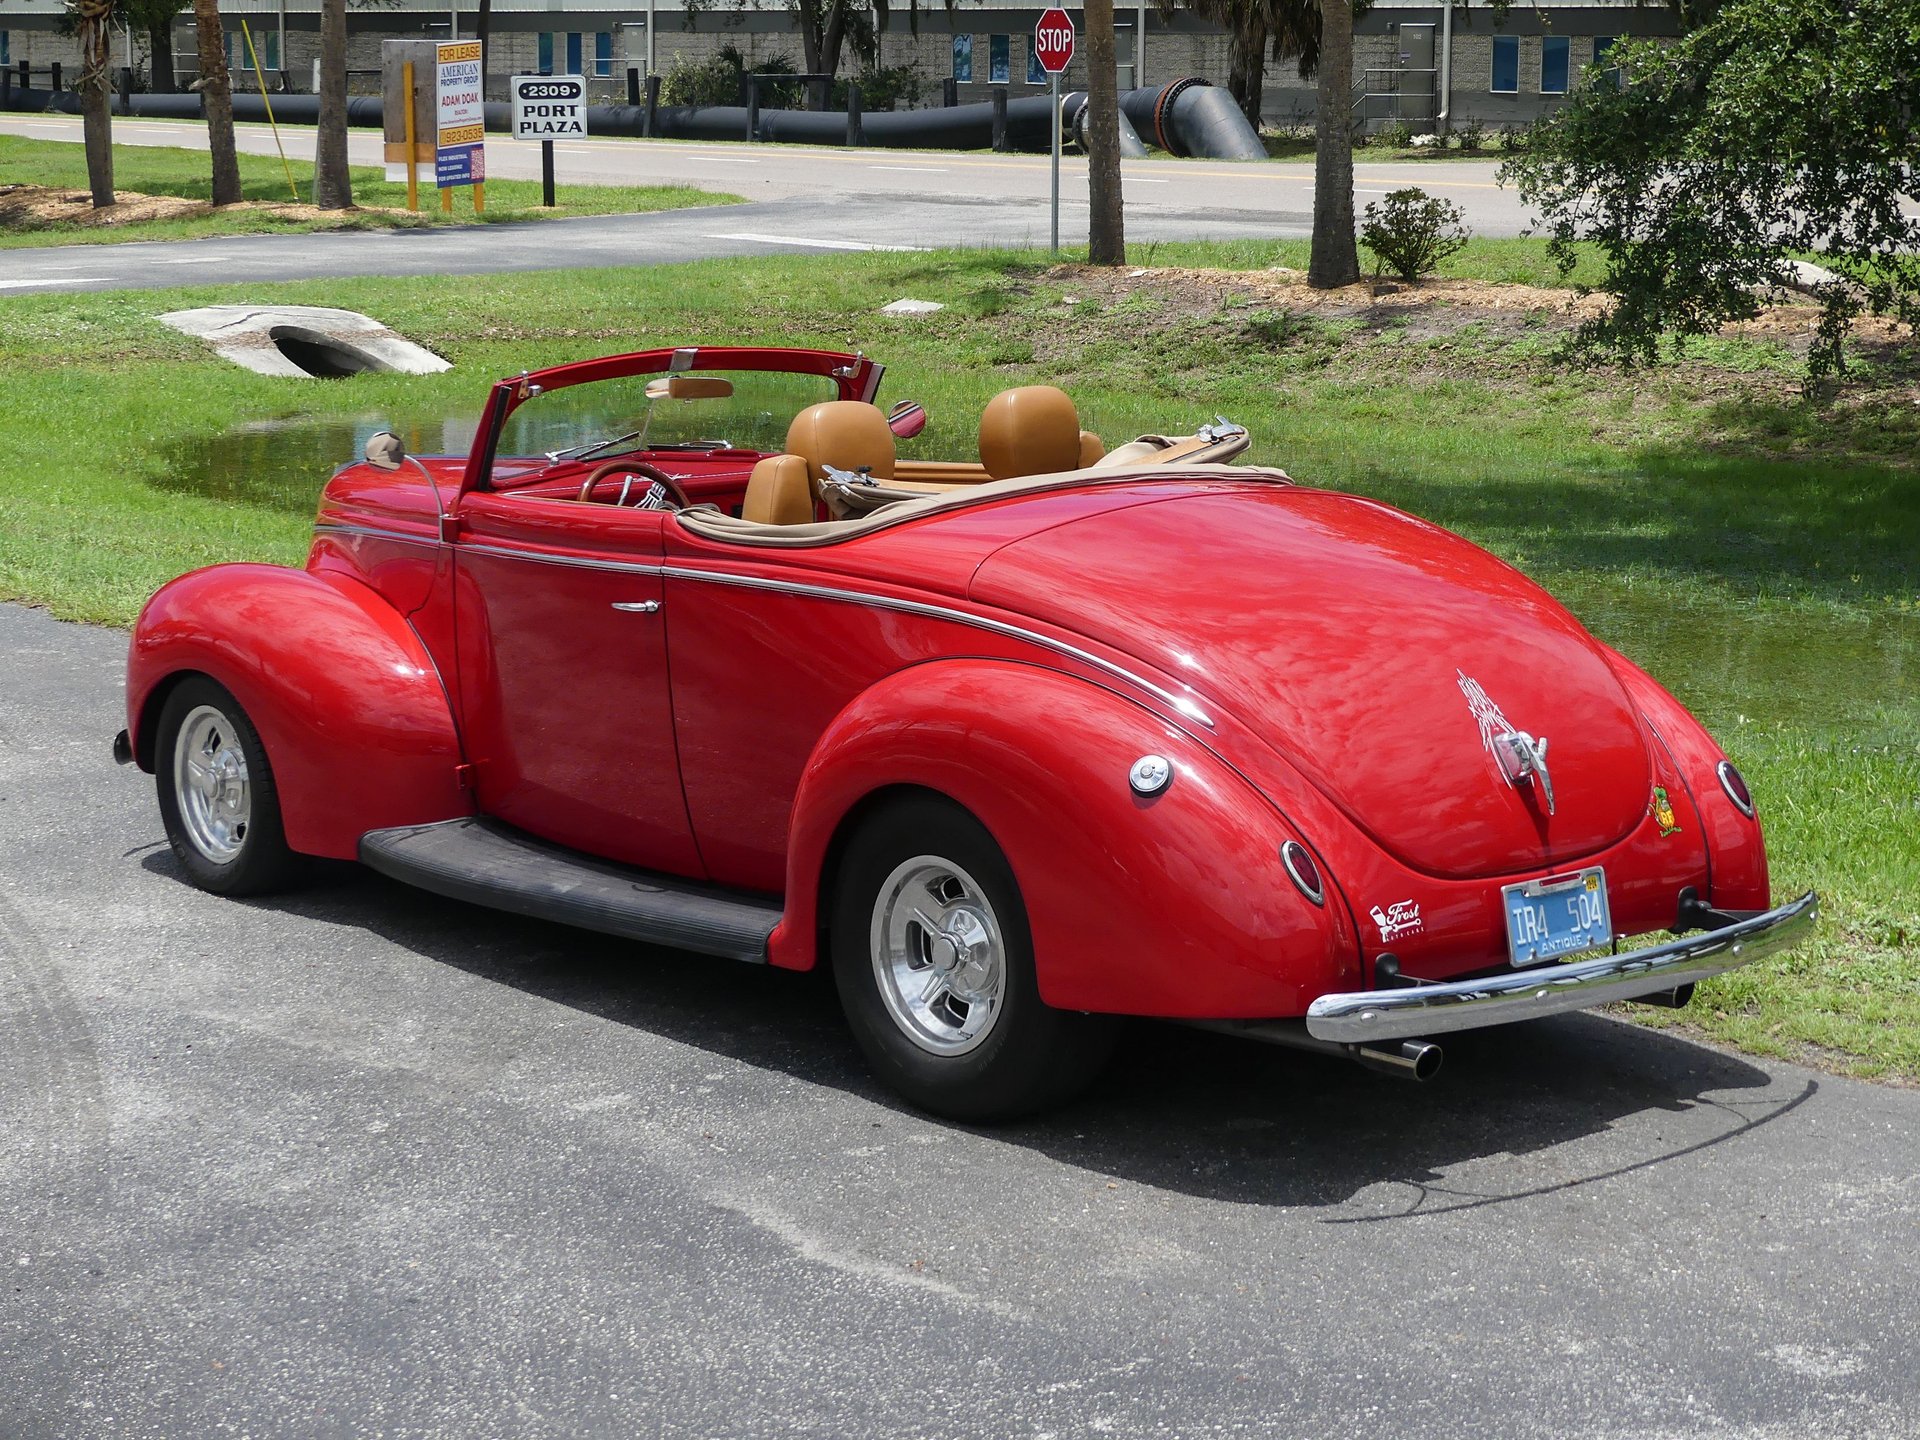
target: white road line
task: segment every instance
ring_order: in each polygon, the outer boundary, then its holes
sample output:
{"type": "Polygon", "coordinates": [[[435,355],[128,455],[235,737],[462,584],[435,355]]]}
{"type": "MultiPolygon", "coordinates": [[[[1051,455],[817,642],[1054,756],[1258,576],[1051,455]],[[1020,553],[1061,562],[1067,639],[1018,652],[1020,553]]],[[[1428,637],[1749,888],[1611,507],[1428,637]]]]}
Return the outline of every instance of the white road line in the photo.
{"type": "Polygon", "coordinates": [[[1134,176],[1123,176],[1123,185],[1144,184],[1166,184],[1171,183],[1168,179],[1160,178],[1159,179],[1134,176]]]}
{"type": "Polygon", "coordinates": [[[697,158],[713,163],[755,165],[761,163],[759,159],[735,157],[727,157],[707,155],[702,155],[697,158]]]}
{"type": "Polygon", "coordinates": [[[240,263],[233,257],[222,255],[196,255],[184,257],[152,258],[148,263],[159,265],[186,265],[220,263],[240,263]]]}
{"type": "Polygon", "coordinates": [[[948,173],[947,167],[901,166],[875,164],[867,168],[877,171],[888,171],[906,173],[948,173]]]}
{"type": "Polygon", "coordinates": [[[752,232],[706,233],[701,238],[823,249],[868,252],[924,253],[927,247],[779,236],[752,232]]]}
{"type": "Polygon", "coordinates": [[[73,277],[56,279],[52,278],[0,281],[0,289],[15,289],[42,286],[73,285],[108,282],[113,277],[73,277]]]}

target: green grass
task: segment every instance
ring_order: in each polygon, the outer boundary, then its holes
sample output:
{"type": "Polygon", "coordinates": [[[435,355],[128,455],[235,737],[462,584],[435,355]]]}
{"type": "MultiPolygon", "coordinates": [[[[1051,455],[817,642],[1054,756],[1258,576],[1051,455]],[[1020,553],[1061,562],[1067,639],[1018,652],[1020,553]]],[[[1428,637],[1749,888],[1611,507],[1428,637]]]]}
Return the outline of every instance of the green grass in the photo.
{"type": "MultiPolygon", "coordinates": [[[[0,248],[64,244],[183,239],[217,235],[381,228],[473,222],[471,190],[456,192],[454,216],[443,216],[437,191],[430,184],[420,188],[421,212],[405,213],[406,185],[387,181],[378,167],[352,168],[355,205],[367,208],[314,219],[254,210],[230,210],[181,219],[134,222],[108,226],[62,224],[24,228],[0,228],[0,248]]],[[[489,223],[561,216],[648,212],[696,206],[739,203],[737,196],[682,186],[557,185],[555,208],[543,208],[540,181],[494,179],[486,184],[486,210],[478,219],[489,223]]],[[[211,180],[205,151],[116,144],[114,154],[116,191],[211,200],[211,180]]],[[[85,190],[88,184],[83,148],[75,143],[0,135],[0,182],[85,190]]],[[[312,131],[290,133],[287,167],[278,156],[238,155],[244,201],[287,203],[311,203],[313,163],[294,154],[312,154],[312,131]],[[287,185],[290,166],[294,191],[287,185]]]]}
{"type": "MultiPolygon", "coordinates": [[[[1563,597],[1598,633],[1659,674],[1716,732],[1754,785],[1769,831],[1776,894],[1819,887],[1827,904],[1819,939],[1800,953],[1710,984],[1687,1012],[1629,1011],[1741,1046],[1867,1076],[1920,1080],[1920,574],[1920,406],[1899,356],[1878,356],[1869,387],[1826,409],[1801,402],[1783,353],[1761,341],[1717,342],[1656,371],[1561,370],[1545,359],[1555,333],[1523,316],[1318,314],[1231,296],[1194,303],[1163,274],[1130,279],[1047,268],[1030,257],[971,253],[777,258],[668,268],[11,297],[0,349],[0,592],[73,618],[125,625],[154,586],[189,566],[242,557],[298,564],[319,484],[352,451],[353,425],[232,441],[234,428],[288,417],[398,426],[432,449],[441,419],[474,415],[493,376],[612,350],[720,339],[862,348],[889,364],[884,401],[911,396],[927,405],[930,427],[908,454],[968,454],[981,404],[1006,385],[1055,380],[1073,391],[1089,426],[1110,437],[1187,429],[1221,411],[1252,428],[1255,460],[1280,464],[1305,481],[1373,494],[1458,530],[1518,564],[1563,597]],[[446,375],[287,382],[239,372],[152,319],[186,305],[267,300],[349,306],[377,316],[456,362],[446,375]],[[245,459],[228,499],[196,493],[213,444],[245,459]],[[946,302],[939,316],[893,320],[875,312],[901,295],[946,302]]],[[[1138,264],[1287,263],[1287,247],[1161,247],[1138,264]]],[[[1521,242],[1481,243],[1460,258],[1465,273],[1530,272],[1538,257],[1521,242]]]]}

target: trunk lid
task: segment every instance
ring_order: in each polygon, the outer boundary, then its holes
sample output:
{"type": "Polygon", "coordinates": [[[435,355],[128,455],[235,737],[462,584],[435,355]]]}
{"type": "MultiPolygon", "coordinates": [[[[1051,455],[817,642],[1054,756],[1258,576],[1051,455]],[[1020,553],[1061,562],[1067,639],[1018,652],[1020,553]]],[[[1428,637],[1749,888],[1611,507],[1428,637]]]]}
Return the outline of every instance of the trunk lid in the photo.
{"type": "Polygon", "coordinates": [[[1191,685],[1210,710],[1228,712],[1286,756],[1389,854],[1418,871],[1451,878],[1485,877],[1572,861],[1624,838],[1649,805],[1652,775],[1645,737],[1632,703],[1592,638],[1560,604],[1512,568],[1449,532],[1373,502],[1328,492],[1264,486],[1136,505],[1057,526],[1000,548],[978,568],[970,592],[977,599],[1057,625],[1126,652],[1191,685]],[[1510,728],[1546,740],[1554,805],[1550,815],[1536,779],[1513,784],[1495,754],[1497,738],[1510,728]]]}

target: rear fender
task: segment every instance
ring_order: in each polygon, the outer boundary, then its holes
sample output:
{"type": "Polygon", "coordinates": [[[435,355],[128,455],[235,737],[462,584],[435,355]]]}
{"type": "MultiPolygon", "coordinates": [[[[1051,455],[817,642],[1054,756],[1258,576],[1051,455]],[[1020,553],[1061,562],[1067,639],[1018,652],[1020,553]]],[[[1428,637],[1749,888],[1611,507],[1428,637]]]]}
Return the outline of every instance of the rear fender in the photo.
{"type": "Polygon", "coordinates": [[[354,859],[360,835],[371,829],[441,820],[469,814],[472,800],[459,784],[460,745],[447,696],[433,662],[405,619],[372,589],[348,576],[236,563],[196,571],[167,584],[148,602],[136,624],[128,661],[128,730],[140,768],[155,769],[158,720],[170,686],[188,674],[205,674],[227,688],[244,708],[260,735],[274,772],[289,846],[302,853],[354,859]]]}
{"type": "Polygon", "coordinates": [[[1707,845],[1711,905],[1724,910],[1763,910],[1771,906],[1769,874],[1762,827],[1757,817],[1748,817],[1739,810],[1720,784],[1716,768],[1726,757],[1723,750],[1693,716],[1649,674],[1616,651],[1608,651],[1608,659],[1642,713],[1669,752],[1692,796],[1707,845]]]}
{"type": "Polygon", "coordinates": [[[936,792],[964,806],[988,828],[1009,859],[1029,915],[1042,998],[1059,1008],[1171,1016],[1232,1017],[1298,1015],[1320,993],[1359,984],[1358,949],[1345,906],[1329,882],[1325,906],[1315,906],[1287,879],[1278,848],[1294,834],[1276,810],[1192,737],[1151,711],[1097,685],[1045,668],[1002,660],[933,661],[892,675],[854,700],[821,737],[799,783],[788,863],[787,911],[770,947],[773,963],[806,970],[817,961],[839,847],[867,808],[900,786],[936,792]],[[1127,780],[1135,760],[1150,753],[1167,757],[1175,775],[1164,791],[1144,798],[1127,780]]]}

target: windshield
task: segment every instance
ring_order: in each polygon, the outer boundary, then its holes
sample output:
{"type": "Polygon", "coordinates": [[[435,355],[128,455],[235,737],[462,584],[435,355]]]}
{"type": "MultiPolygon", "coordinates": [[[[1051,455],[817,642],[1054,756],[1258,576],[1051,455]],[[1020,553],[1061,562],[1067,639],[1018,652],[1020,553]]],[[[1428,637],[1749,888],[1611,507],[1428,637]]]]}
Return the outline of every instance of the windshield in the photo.
{"type": "Polygon", "coordinates": [[[728,448],[766,453],[781,452],[791,420],[808,406],[838,398],[837,383],[829,377],[777,371],[733,370],[643,374],[575,385],[535,395],[517,407],[504,423],[495,454],[516,477],[547,465],[572,459],[594,462],[615,456],[655,450],[728,448]]]}

